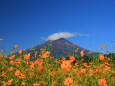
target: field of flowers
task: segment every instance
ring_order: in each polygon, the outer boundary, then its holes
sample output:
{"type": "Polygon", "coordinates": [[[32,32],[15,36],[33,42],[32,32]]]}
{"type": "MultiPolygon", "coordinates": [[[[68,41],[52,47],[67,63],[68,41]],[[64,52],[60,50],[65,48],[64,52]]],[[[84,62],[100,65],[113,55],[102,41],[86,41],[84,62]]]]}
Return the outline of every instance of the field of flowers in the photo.
{"type": "MultiPolygon", "coordinates": [[[[69,58],[63,57],[60,59],[58,59],[52,60],[53,57],[50,56],[50,52],[45,50],[46,49],[41,49],[41,51],[38,59],[34,61],[29,61],[31,54],[32,53],[28,53],[22,54],[22,53],[27,51],[25,50],[20,50],[17,52],[21,55],[19,56],[18,56],[12,53],[8,56],[3,55],[3,53],[0,53],[0,86],[115,86],[115,67],[114,60],[111,60],[111,58],[106,56],[103,54],[101,54],[97,57],[92,57],[91,60],[86,62],[84,58],[78,59],[74,58],[76,57],[71,55],[67,57],[69,58]]],[[[80,52],[81,56],[84,56],[84,51],[80,52]]],[[[36,56],[36,52],[33,58],[32,56],[33,60],[35,56],[36,56]]],[[[16,45],[15,48],[18,48],[18,45],[16,45]]]]}

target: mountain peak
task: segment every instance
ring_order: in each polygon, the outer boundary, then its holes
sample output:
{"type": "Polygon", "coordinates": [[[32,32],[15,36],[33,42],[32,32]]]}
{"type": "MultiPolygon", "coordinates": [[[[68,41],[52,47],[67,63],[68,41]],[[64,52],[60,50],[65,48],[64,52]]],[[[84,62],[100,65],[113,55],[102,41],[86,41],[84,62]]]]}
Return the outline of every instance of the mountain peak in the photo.
{"type": "Polygon", "coordinates": [[[66,40],[65,38],[58,38],[60,39],[52,40],[48,40],[51,41],[55,41],[66,40]]]}
{"type": "Polygon", "coordinates": [[[65,38],[61,38],[53,41],[69,41],[65,39],[65,38]]]}
{"type": "Polygon", "coordinates": [[[70,44],[71,46],[72,43],[64,38],[59,38],[61,39],[58,39],[52,42],[57,44],[58,43],[60,45],[66,44],[70,44]]]}
{"type": "Polygon", "coordinates": [[[56,39],[59,40],[65,40],[65,38],[59,38],[61,39],[56,39]]]}

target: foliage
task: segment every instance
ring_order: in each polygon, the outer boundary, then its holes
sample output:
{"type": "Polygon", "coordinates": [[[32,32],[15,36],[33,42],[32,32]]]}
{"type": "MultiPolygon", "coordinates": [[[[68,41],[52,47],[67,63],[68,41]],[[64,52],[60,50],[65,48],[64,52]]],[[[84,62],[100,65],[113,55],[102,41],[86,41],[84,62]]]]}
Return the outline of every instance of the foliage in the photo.
{"type": "MultiPolygon", "coordinates": [[[[87,54],[84,53],[84,50],[80,51],[82,52],[77,52],[81,57],[75,54],[68,54],[67,58],[63,56],[59,58],[55,58],[56,54],[55,55],[49,49],[43,48],[42,48],[38,51],[34,49],[28,50],[20,50],[15,52],[10,52],[10,54],[6,56],[2,53],[0,53],[0,86],[115,86],[115,55],[114,53],[104,54],[100,54],[97,56],[91,56],[87,54]],[[53,57],[51,54],[51,53],[54,55],[53,57]]],[[[18,45],[16,45],[15,48],[18,48],[18,45]]],[[[101,46],[105,47],[104,45],[101,46]]]]}
{"type": "Polygon", "coordinates": [[[74,56],[71,55],[67,57],[63,57],[59,59],[57,59],[51,60],[53,59],[49,54],[49,52],[44,49],[42,49],[39,56],[40,57],[33,61],[28,60],[32,57],[30,56],[35,56],[35,51],[28,54],[26,53],[24,53],[19,56],[18,55],[16,56],[12,54],[13,55],[5,56],[1,56],[0,59],[0,86],[41,86],[114,86],[115,82],[115,67],[114,62],[115,60],[111,57],[115,55],[115,54],[111,54],[105,55],[103,60],[99,58],[103,58],[99,56],[95,57],[89,57],[84,55],[82,58],[78,58],[74,56]],[[5,60],[8,59],[10,60],[5,60]]]}

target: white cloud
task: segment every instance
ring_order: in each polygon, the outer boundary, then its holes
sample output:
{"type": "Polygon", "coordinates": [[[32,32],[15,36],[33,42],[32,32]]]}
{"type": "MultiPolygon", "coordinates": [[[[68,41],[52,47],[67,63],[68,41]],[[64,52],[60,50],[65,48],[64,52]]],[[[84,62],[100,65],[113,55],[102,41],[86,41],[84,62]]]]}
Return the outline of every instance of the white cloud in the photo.
{"type": "Polygon", "coordinates": [[[74,33],[66,32],[58,32],[60,33],[55,33],[51,35],[50,35],[46,38],[42,37],[42,39],[47,41],[50,40],[56,40],[62,38],[67,38],[77,36],[88,36],[88,34],[83,34],[75,32],[74,33]]]}

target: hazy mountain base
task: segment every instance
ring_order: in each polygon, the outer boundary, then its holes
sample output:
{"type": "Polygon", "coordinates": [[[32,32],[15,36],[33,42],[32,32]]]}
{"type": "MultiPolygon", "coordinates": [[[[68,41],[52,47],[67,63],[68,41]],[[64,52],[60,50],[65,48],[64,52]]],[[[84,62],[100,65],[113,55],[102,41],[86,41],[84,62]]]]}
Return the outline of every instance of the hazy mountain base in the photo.
{"type": "MultiPolygon", "coordinates": [[[[48,50],[50,51],[50,56],[47,58],[52,58],[52,60],[59,59],[63,58],[61,57],[69,58],[70,55],[71,57],[71,55],[75,57],[76,59],[80,59],[85,57],[88,58],[99,56],[99,53],[90,53],[92,54],[85,53],[83,57],[81,56],[79,52],[76,52],[72,53],[74,52],[69,52],[69,51],[65,53],[61,51],[57,50],[59,51],[48,50]]],[[[23,52],[22,54],[15,53],[16,57],[16,58],[20,58],[24,59],[24,56],[22,55],[25,55],[29,53],[30,53],[30,57],[29,61],[34,61],[41,57],[40,54],[41,56],[41,51],[39,50],[32,50],[34,51],[31,50],[27,52],[23,52]],[[36,51],[37,53],[35,57],[35,55],[36,51]],[[32,58],[33,57],[35,58],[32,58]]],[[[47,50],[46,49],[46,51],[47,51],[47,50]]],[[[10,55],[9,54],[9,56],[10,56],[10,55]]]]}
{"type": "Polygon", "coordinates": [[[94,57],[99,55],[101,53],[97,52],[93,52],[89,54],[88,52],[92,52],[89,50],[87,50],[83,48],[76,45],[74,45],[70,42],[67,40],[63,38],[60,39],[52,41],[53,40],[51,40],[39,45],[37,45],[34,47],[33,48],[34,50],[27,49],[27,52],[24,52],[20,55],[17,51],[16,55],[20,56],[23,58],[23,55],[29,53],[31,54],[30,58],[31,62],[32,61],[37,60],[37,58],[41,57],[39,55],[41,54],[41,50],[39,49],[45,49],[45,51],[50,51],[50,56],[54,58],[51,59],[59,59],[63,57],[69,57],[69,55],[72,55],[76,57],[77,58],[81,58],[82,56],[80,54],[81,51],[84,50],[84,55],[88,57],[94,57]],[[78,49],[77,53],[76,51],[75,53],[75,49],[78,49]],[[36,51],[37,52],[36,57],[35,57],[34,54],[35,56],[36,51]],[[34,59],[31,59],[33,56],[34,57],[34,59]]]}
{"type": "Polygon", "coordinates": [[[63,38],[60,39],[52,41],[51,40],[44,43],[40,45],[38,45],[34,47],[35,49],[35,51],[40,51],[41,48],[46,49],[46,51],[50,51],[52,57],[53,56],[55,58],[68,57],[68,55],[73,55],[79,58],[81,58],[80,52],[83,50],[86,50],[84,52],[86,56],[97,56],[101,53],[97,52],[93,52],[89,54],[87,53],[91,51],[89,50],[87,50],[83,48],[76,45],[74,45],[70,42],[67,40],[63,38]],[[75,49],[78,49],[78,52],[75,52],[75,49]]]}

